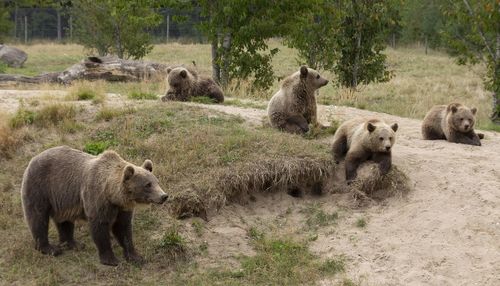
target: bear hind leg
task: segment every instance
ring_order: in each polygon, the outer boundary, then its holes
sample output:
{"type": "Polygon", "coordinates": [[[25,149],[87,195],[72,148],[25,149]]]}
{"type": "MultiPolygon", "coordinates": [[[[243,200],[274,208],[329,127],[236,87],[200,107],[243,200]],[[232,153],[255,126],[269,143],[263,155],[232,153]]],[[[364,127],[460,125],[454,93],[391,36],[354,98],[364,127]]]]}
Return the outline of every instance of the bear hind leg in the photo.
{"type": "Polygon", "coordinates": [[[292,116],[287,119],[282,129],[290,133],[297,134],[303,134],[309,131],[309,127],[307,121],[304,117],[300,116],[292,116]]]}
{"type": "Polygon", "coordinates": [[[25,211],[26,218],[35,242],[35,248],[43,254],[57,256],[62,253],[61,249],[57,247],[50,244],[48,238],[49,216],[49,207],[43,207],[39,208],[35,207],[33,208],[26,208],[25,211]]]}

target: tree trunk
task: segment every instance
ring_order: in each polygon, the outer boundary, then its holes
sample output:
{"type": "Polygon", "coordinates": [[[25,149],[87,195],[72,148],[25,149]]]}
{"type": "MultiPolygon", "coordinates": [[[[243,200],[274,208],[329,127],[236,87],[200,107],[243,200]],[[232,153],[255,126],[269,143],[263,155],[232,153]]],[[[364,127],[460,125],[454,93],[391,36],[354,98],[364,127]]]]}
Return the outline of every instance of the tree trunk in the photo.
{"type": "Polygon", "coordinates": [[[212,66],[212,74],[213,80],[220,84],[221,80],[220,75],[220,66],[217,62],[218,54],[218,41],[216,36],[215,40],[212,41],[211,46],[212,66]]]}
{"type": "Polygon", "coordinates": [[[429,36],[425,35],[425,53],[427,56],[428,52],[428,37],[429,36]]]}
{"type": "Polygon", "coordinates": [[[167,14],[166,27],[167,31],[166,29],[166,42],[169,43],[169,39],[170,23],[170,16],[171,15],[167,14]]]}
{"type": "Polygon", "coordinates": [[[24,17],[24,41],[26,45],[28,41],[28,19],[26,14],[24,17]]]}
{"type": "Polygon", "coordinates": [[[395,33],[392,33],[392,45],[393,49],[396,49],[396,37],[395,33]]]}
{"type": "Polygon", "coordinates": [[[221,77],[221,83],[223,87],[227,86],[229,82],[229,67],[230,53],[232,37],[231,34],[225,34],[223,40],[222,45],[223,51],[223,55],[222,59],[223,63],[222,62],[221,77]]]}
{"type": "Polygon", "coordinates": [[[494,66],[493,91],[493,111],[491,116],[491,120],[496,124],[500,124],[500,24],[499,22],[496,38],[496,48],[494,62],[495,68],[494,66]]]}
{"type": "Polygon", "coordinates": [[[73,39],[73,18],[71,14],[69,17],[69,35],[71,42],[73,39]]]}
{"type": "Polygon", "coordinates": [[[18,17],[18,9],[17,2],[15,3],[14,18],[14,39],[17,39],[17,33],[18,17]]]}
{"type": "MultiPolygon", "coordinates": [[[[356,31],[356,50],[354,62],[353,67],[352,77],[351,88],[355,90],[357,88],[358,82],[358,74],[360,57],[361,49],[361,31],[357,30],[359,31],[356,31]]],[[[356,1],[352,0],[353,8],[355,16],[354,17],[356,23],[359,23],[360,19],[359,18],[358,6],[356,1]]]]}
{"type": "Polygon", "coordinates": [[[56,10],[57,16],[57,40],[60,42],[62,39],[62,35],[61,20],[61,16],[60,9],[58,9],[56,10]]]}

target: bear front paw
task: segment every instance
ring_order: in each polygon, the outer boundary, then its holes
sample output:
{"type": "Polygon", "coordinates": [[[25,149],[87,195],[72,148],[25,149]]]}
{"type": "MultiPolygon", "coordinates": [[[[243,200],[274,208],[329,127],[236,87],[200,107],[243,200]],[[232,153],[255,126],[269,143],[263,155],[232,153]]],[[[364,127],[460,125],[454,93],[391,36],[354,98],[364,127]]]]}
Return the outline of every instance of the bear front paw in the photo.
{"type": "Polygon", "coordinates": [[[62,254],[62,249],[61,249],[58,247],[50,245],[46,245],[48,246],[39,247],[38,249],[41,253],[46,255],[57,256],[61,254],[62,254]]]}

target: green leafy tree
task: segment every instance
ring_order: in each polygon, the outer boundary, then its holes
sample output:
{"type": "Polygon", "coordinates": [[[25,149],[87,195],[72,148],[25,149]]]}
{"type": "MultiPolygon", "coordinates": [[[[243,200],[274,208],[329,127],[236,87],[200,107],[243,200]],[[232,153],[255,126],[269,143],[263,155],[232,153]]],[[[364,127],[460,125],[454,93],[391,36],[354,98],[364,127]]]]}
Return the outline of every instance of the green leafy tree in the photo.
{"type": "Polygon", "coordinates": [[[419,42],[424,43],[426,54],[429,47],[436,48],[441,45],[441,36],[440,32],[443,26],[443,16],[440,9],[440,5],[444,0],[406,0],[403,8],[401,12],[402,16],[402,21],[404,26],[402,35],[404,41],[408,43],[419,42]]]}
{"type": "Polygon", "coordinates": [[[493,92],[493,109],[491,117],[493,122],[500,124],[500,0],[480,0],[470,1],[468,0],[456,1],[449,1],[443,4],[442,9],[443,13],[446,17],[446,24],[443,33],[445,39],[448,52],[457,58],[458,64],[472,64],[483,63],[487,68],[487,73],[485,78],[486,88],[493,92]]]}
{"type": "Polygon", "coordinates": [[[157,26],[161,23],[162,18],[154,9],[159,1],[151,0],[76,0],[72,2],[72,13],[75,20],[76,34],[77,40],[87,48],[96,52],[100,55],[105,55],[112,54],[122,58],[131,58],[138,59],[143,57],[152,50],[151,37],[146,31],[157,26]]]}
{"type": "Polygon", "coordinates": [[[10,30],[12,26],[12,23],[9,18],[9,6],[7,2],[1,2],[0,5],[0,44],[4,44],[3,43],[7,37],[10,30]]]}
{"type": "Polygon", "coordinates": [[[212,47],[212,64],[213,78],[224,86],[234,79],[252,79],[254,88],[268,88],[274,80],[274,75],[271,63],[272,57],[277,53],[279,49],[269,49],[267,43],[268,38],[285,35],[291,27],[290,23],[296,20],[296,15],[300,14],[310,6],[312,1],[276,0],[202,0],[193,2],[179,0],[171,1],[170,5],[181,9],[199,9],[203,19],[200,25],[201,30],[208,39],[212,47]]]}
{"type": "Polygon", "coordinates": [[[289,29],[284,42],[290,47],[297,49],[299,54],[299,62],[305,62],[310,67],[316,69],[333,70],[336,58],[336,38],[340,31],[340,23],[343,13],[336,4],[338,1],[329,0],[313,2],[312,9],[305,11],[293,24],[295,28],[289,29]]]}

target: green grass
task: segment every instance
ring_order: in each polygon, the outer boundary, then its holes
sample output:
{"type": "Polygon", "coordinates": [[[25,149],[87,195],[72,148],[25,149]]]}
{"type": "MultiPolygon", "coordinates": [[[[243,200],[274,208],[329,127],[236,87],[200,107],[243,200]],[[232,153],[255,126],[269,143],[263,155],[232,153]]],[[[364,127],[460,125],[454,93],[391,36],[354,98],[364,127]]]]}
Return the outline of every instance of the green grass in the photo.
{"type": "Polygon", "coordinates": [[[362,218],[359,218],[358,220],[357,218],[356,225],[358,228],[365,228],[367,224],[367,223],[366,219],[362,218]]]}
{"type": "Polygon", "coordinates": [[[329,213],[323,210],[319,204],[311,204],[300,211],[306,215],[306,219],[305,224],[306,224],[306,228],[314,230],[319,229],[317,228],[328,226],[336,223],[339,218],[338,212],[336,211],[329,213]]]}
{"type": "Polygon", "coordinates": [[[130,92],[127,96],[129,99],[140,100],[157,100],[158,98],[157,94],[153,93],[145,92],[132,91],[134,92],[130,92]]]}
{"type": "Polygon", "coordinates": [[[22,105],[18,109],[14,116],[10,119],[9,124],[12,128],[18,128],[29,125],[35,125],[39,127],[63,126],[63,131],[74,133],[78,127],[75,121],[75,117],[78,109],[73,105],[61,104],[51,104],[35,110],[29,109],[22,105]]]}

